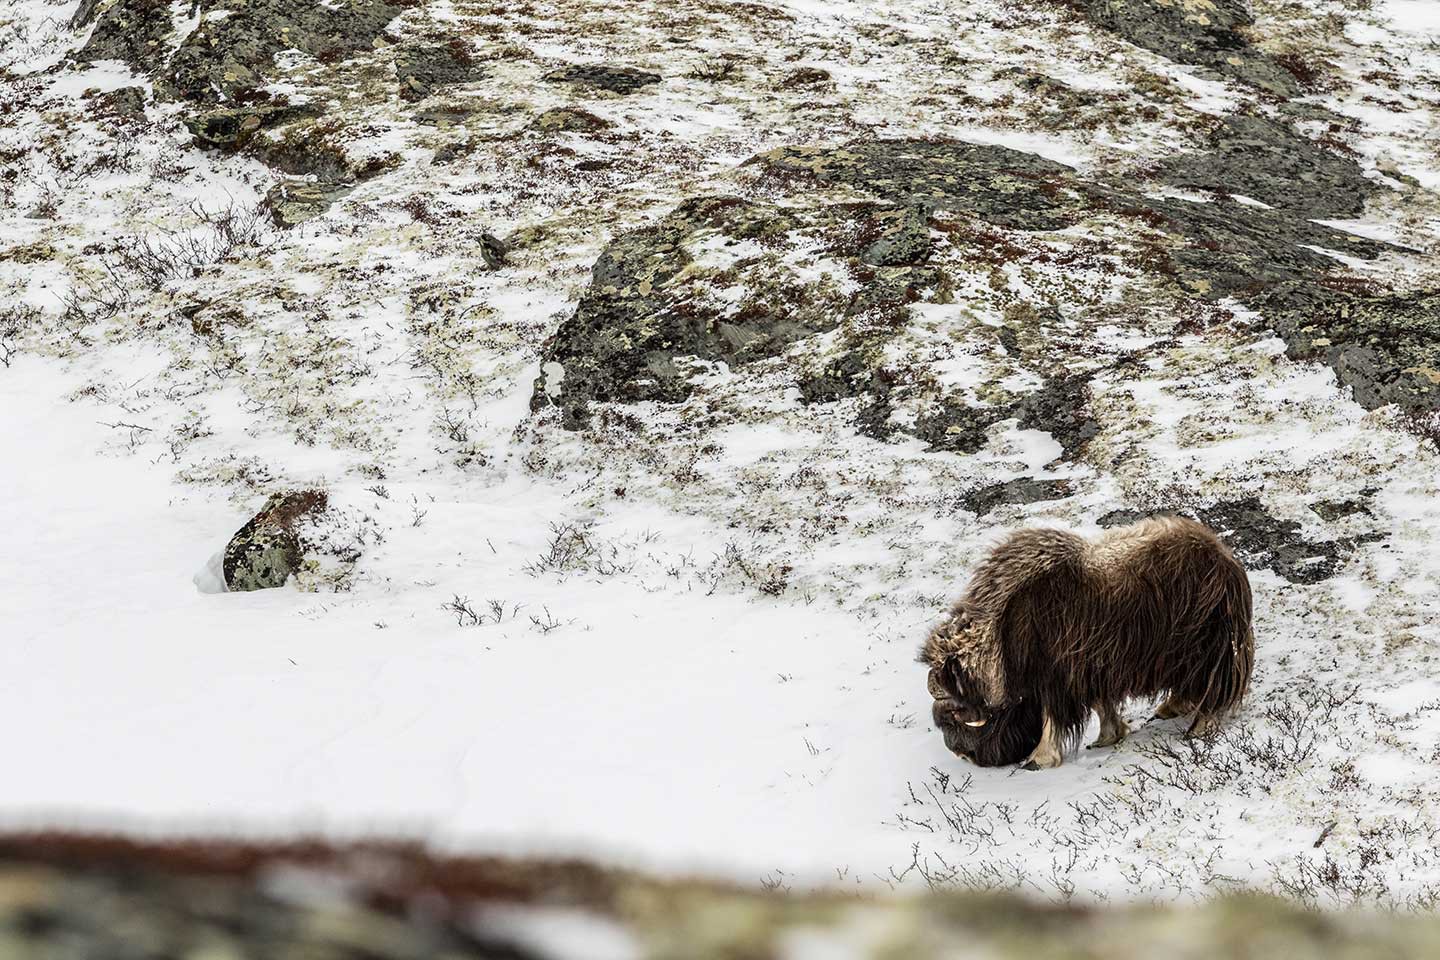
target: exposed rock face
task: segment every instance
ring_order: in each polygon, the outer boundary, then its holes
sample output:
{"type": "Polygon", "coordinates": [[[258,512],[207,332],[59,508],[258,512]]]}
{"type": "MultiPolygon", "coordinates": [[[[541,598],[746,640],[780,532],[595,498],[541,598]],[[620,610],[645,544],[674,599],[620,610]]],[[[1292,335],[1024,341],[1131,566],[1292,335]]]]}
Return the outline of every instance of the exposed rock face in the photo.
{"type": "Polygon", "coordinates": [[[278,183],[267,192],[264,203],[272,221],[278,228],[289,229],[322,215],[338,200],[350,192],[350,187],[329,182],[309,182],[302,180],[287,179],[278,183]]]}
{"type": "MultiPolygon", "coordinates": [[[[1361,542],[1383,539],[1383,535],[1367,535],[1357,538],[1311,541],[1302,536],[1298,522],[1279,519],[1268,512],[1258,498],[1248,497],[1182,513],[1193,517],[1213,528],[1246,566],[1252,569],[1268,568],[1293,583],[1311,584],[1323,581],[1337,574],[1361,542]]],[[[1100,517],[1097,522],[1104,527],[1124,525],[1152,515],[1143,511],[1117,510],[1100,517]]]]}
{"type": "Polygon", "coordinates": [[[271,77],[276,53],[293,48],[327,63],[370,49],[385,27],[402,9],[377,0],[346,0],[333,4],[298,3],[293,0],[207,0],[200,4],[201,23],[181,44],[167,64],[136,64],[157,74],[157,85],[167,96],[202,106],[219,105],[242,101],[271,77]]]}
{"type": "Polygon", "coordinates": [[[880,204],[846,204],[807,209],[785,209],[730,197],[707,197],[687,202],[656,224],[615,239],[593,268],[591,284],[578,308],[547,343],[531,409],[558,403],[571,427],[586,422],[590,401],[682,400],[690,393],[689,375],[675,360],[686,356],[738,365],[776,355],[794,341],[836,327],[846,316],[862,310],[883,309],[887,300],[903,299],[909,287],[936,281],[921,267],[893,267],[883,278],[877,274],[857,292],[846,293],[845,282],[862,254],[912,216],[906,209],[880,204]],[[713,295],[739,270],[748,282],[739,303],[713,295]],[[834,269],[814,277],[816,260],[833,262],[834,269]]]}
{"type": "Polygon", "coordinates": [[[1358,215],[1363,209],[1366,198],[1381,188],[1364,177],[1356,161],[1331,151],[1298,133],[1287,123],[1248,115],[1231,115],[1218,126],[1205,150],[1176,157],[1163,166],[1158,175],[1164,182],[1177,187],[1237,194],[1310,218],[1341,219],[1358,215]]]}
{"type": "Polygon", "coordinates": [[[86,45],[74,56],[84,62],[114,59],[124,61],[138,67],[144,64],[162,62],[168,52],[163,43],[173,28],[170,12],[171,4],[163,0],[115,0],[102,8],[99,2],[83,0],[71,21],[71,29],[81,29],[93,21],[95,25],[86,45]]]}
{"type": "Polygon", "coordinates": [[[484,71],[475,61],[472,53],[462,40],[457,39],[448,43],[424,45],[405,49],[396,54],[396,72],[401,97],[407,100],[418,101],[446,86],[472,82],[484,76],[484,71]]]}
{"type": "Polygon", "coordinates": [[[531,124],[531,129],[543,133],[563,132],[576,133],[594,133],[608,128],[611,123],[587,111],[575,108],[554,108],[541,113],[531,124]]]}
{"type": "Polygon", "coordinates": [[[554,71],[545,77],[550,81],[576,84],[622,96],[632,94],[645,87],[662,81],[661,75],[636,68],[591,64],[573,66],[554,71]]]}
{"type": "Polygon", "coordinates": [[[752,158],[748,163],[761,165],[776,176],[804,183],[849,185],[889,201],[971,212],[997,225],[1029,230],[1059,229],[1072,223],[1080,206],[1057,189],[1071,178],[1071,168],[1044,158],[1003,147],[948,141],[914,140],[877,140],[838,147],[784,147],[752,158]]]}
{"type": "Polygon", "coordinates": [[[969,492],[963,496],[961,501],[967,509],[984,516],[1001,505],[1029,504],[1037,502],[1062,499],[1071,495],[1074,491],[1072,486],[1064,480],[1039,480],[1031,478],[1021,478],[985,486],[969,492]]]}
{"type": "Polygon", "coordinates": [[[984,445],[988,428],[1007,419],[1016,419],[1020,428],[1046,431],[1062,445],[1065,459],[1073,459],[1081,454],[1087,442],[1099,432],[1099,424],[1091,412],[1087,386],[1089,377],[1083,374],[1063,374],[1047,382],[1038,390],[1021,396],[1011,404],[992,407],[973,407],[957,401],[944,402],[930,415],[920,419],[910,432],[930,444],[932,449],[969,453],[976,452],[984,445]]]}
{"type": "MultiPolygon", "coordinates": [[[[602,256],[581,307],[547,343],[531,409],[559,403],[569,426],[584,424],[589,401],[683,400],[690,390],[676,359],[687,355],[737,365],[774,355],[799,338],[834,327],[843,316],[889,310],[900,325],[917,291],[941,285],[941,274],[926,267],[931,255],[930,218],[939,210],[959,212],[1000,228],[1051,232],[1099,215],[1119,216],[1162,231],[1169,239],[1148,266],[1200,300],[1236,297],[1284,313],[1294,297],[1307,306],[1319,295],[1312,289],[1338,262],[1313,246],[1361,258],[1377,258],[1387,246],[1314,223],[1311,216],[1351,213],[1370,188],[1352,161],[1329,153],[1280,123],[1233,116],[1219,127],[1212,151],[1176,159],[1162,174],[1170,183],[1217,189],[1238,184],[1256,199],[1276,201],[1269,210],[1225,198],[1209,203],[1157,198],[1079,177],[1065,165],[1003,147],[934,140],[865,141],[842,147],[784,147],[747,161],[793,197],[783,208],[715,198],[688,202],[657,225],[616,239],[602,256]],[[762,275],[764,257],[743,258],[715,272],[692,266],[690,250],[702,239],[726,245],[754,240],[773,245],[808,232],[830,235],[815,252],[841,261],[858,287],[843,306],[812,295],[795,275],[762,275]],[[731,311],[702,308],[707,280],[763,286],[765,299],[731,311]],[[837,185],[876,199],[869,206],[820,203],[817,196],[837,185]]],[[[1075,457],[1100,427],[1088,408],[1085,375],[1053,370],[1046,389],[1003,407],[983,408],[947,399],[908,429],[937,448],[966,453],[979,449],[990,424],[1015,416],[1024,428],[1048,430],[1075,457]]],[[[867,394],[872,398],[856,425],[871,436],[887,435],[889,386],[852,353],[839,368],[801,382],[801,396],[807,404],[867,394]]],[[[1388,357],[1363,353],[1353,344],[1330,362],[1344,361],[1358,384],[1400,376],[1388,357]]],[[[1422,380],[1430,369],[1428,348],[1418,347],[1411,365],[1422,380]]],[[[1406,314],[1418,330],[1425,328],[1428,306],[1406,314]]],[[[1362,404],[1394,393],[1358,387],[1362,404]]],[[[1375,305],[1371,313],[1395,317],[1395,309],[1375,305]]]]}
{"type": "Polygon", "coordinates": [[[328,5],[279,0],[197,0],[191,11],[200,21],[172,52],[168,45],[174,29],[170,4],[153,0],[114,0],[107,6],[92,4],[77,12],[78,27],[93,17],[97,23],[86,45],[74,56],[83,62],[117,58],[155,79],[155,95],[192,105],[184,121],[204,147],[229,150],[243,148],[258,131],[319,113],[318,107],[293,105],[261,88],[275,77],[275,55],[293,49],[328,63],[371,49],[379,35],[402,8],[377,0],[350,0],[328,5]]]}
{"type": "Polygon", "coordinates": [[[313,116],[316,112],[313,108],[284,104],[259,103],[240,107],[221,107],[183,118],[187,128],[203,146],[224,150],[234,150],[245,146],[258,131],[305,116],[313,116]]]}
{"type": "Polygon", "coordinates": [[[198,0],[193,9],[201,21],[172,54],[162,43],[172,32],[171,4],[156,0],[114,0],[107,6],[92,5],[88,12],[98,20],[93,34],[76,56],[82,60],[121,59],[156,78],[158,94],[203,106],[233,105],[251,95],[272,75],[275,54],[293,48],[327,62],[371,48],[374,40],[401,9],[377,0],[350,0],[330,5],[298,3],[293,0],[198,0]]]}
{"type": "Polygon", "coordinates": [[[283,586],[292,574],[299,569],[303,560],[304,546],[299,527],[302,521],[313,517],[326,509],[328,497],[321,491],[305,490],[272,495],[260,511],[231,538],[224,552],[223,571],[227,588],[233,591],[246,591],[283,586]]]}
{"type": "Polygon", "coordinates": [[[1282,65],[1251,46],[1242,31],[1254,21],[1242,0],[1073,0],[1094,23],[1146,49],[1177,62],[1207,67],[1280,97],[1291,97],[1301,92],[1295,78],[1282,65]]]}
{"type": "Polygon", "coordinates": [[[1314,285],[1277,291],[1266,311],[1293,358],[1325,362],[1334,369],[1341,384],[1351,386],[1356,401],[1369,409],[1393,402],[1412,414],[1440,410],[1440,290],[1397,295],[1360,294],[1314,285]]]}

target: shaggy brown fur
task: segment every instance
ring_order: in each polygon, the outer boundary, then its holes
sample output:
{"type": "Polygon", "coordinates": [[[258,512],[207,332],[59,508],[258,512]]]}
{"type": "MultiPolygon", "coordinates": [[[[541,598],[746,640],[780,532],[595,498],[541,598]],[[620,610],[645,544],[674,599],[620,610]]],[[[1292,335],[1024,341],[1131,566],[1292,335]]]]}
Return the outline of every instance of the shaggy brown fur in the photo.
{"type": "Polygon", "coordinates": [[[936,702],[932,714],[950,750],[985,766],[1016,762],[1029,750],[1028,769],[1059,766],[1066,746],[1079,741],[1093,708],[1101,715],[1100,747],[1118,743],[1129,732],[1118,710],[1127,698],[1166,695],[1156,717],[1196,713],[1189,735],[1205,735],[1240,701],[1248,687],[1253,662],[1252,599],[1246,571],[1207,527],[1186,518],[1164,517],[1113,530],[1092,542],[1065,531],[1039,528],[1018,531],[997,546],[979,566],[960,601],[924,642],[919,659],[930,667],[929,688],[936,702]]]}

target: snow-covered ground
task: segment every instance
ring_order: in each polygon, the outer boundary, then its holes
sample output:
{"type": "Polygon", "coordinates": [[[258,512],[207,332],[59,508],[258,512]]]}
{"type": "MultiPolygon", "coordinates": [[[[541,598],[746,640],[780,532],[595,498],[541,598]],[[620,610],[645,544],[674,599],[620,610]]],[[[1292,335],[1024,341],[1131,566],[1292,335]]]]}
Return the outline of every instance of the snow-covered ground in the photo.
{"type": "MultiPolygon", "coordinates": [[[[1191,127],[1247,101],[1241,88],[1122,44],[1045,5],[784,2],[755,17],[710,4],[434,4],[405,14],[406,30],[458,21],[514,27],[531,57],[496,57],[465,131],[481,144],[454,167],[430,159],[455,133],[418,122],[394,102],[358,96],[346,116],[349,152],[396,158],[324,217],[284,232],[247,218],[276,177],[256,160],[194,149],[173,105],[150,103],[129,127],[93,120],[98,95],[138,82],[121,63],[48,67],[83,38],[63,28],[76,4],[25,0],[3,9],[6,116],[0,233],[0,438],[0,729],[6,730],[0,825],[122,826],[143,832],[402,834],[452,849],[574,851],[667,870],[703,869],[757,883],[1016,887],[1043,897],[1181,897],[1249,885],[1317,901],[1432,906],[1440,896],[1440,557],[1440,457],[1390,410],[1358,407],[1327,367],[1293,362],[1255,314],[1227,302],[1202,334],[1180,329],[1169,300],[1125,269],[1013,267],[1008,283],[1036,296],[1076,289],[1115,308],[1074,335],[1108,358],[1160,343],[1142,362],[1091,381],[1100,432],[1081,461],[1064,460],[1049,434],[1004,422],[972,456],[859,437],[847,419],[797,402],[781,365],[708,370],[697,407],[638,407],[646,432],[576,434],[528,411],[541,340],[574,308],[602,245],[697,192],[738,189],[733,167],[763,149],[872,134],[996,142],[1096,172],[1138,168],[1185,145],[1191,127]],[[1175,723],[1148,724],[1116,750],[1085,751],[1045,773],[968,768],[940,743],[915,649],[984,546],[1010,528],[1043,521],[1093,532],[1099,515],[1183,488],[1230,499],[1254,494],[1316,541],[1367,534],[1336,577],[1305,586],[1256,570],[1258,669],[1251,702],[1217,743],[1182,745],[1175,723]],[[316,591],[217,592],[216,554],[273,489],[321,484],[362,558],[316,591]],[[535,111],[570,102],[538,77],[557,62],[612,55],[663,69],[667,80],[642,96],[585,103],[615,127],[613,139],[537,147],[524,131],[535,111]],[[245,224],[244,241],[146,287],[144,266],[228,212],[245,224]],[[958,505],[957,492],[1022,476],[1074,482],[1075,496],[974,515],[958,505]],[[480,268],[479,231],[538,236],[496,273],[480,268]],[[1039,70],[1084,95],[1061,117],[1014,77],[1039,70]],[[803,65],[829,71],[820,92],[771,94],[767,82],[803,65]],[[718,89],[686,77],[733,52],[742,66],[737,83],[718,89]],[[1308,504],[1363,499],[1365,511],[1323,520],[1308,504]],[[644,26],[665,8],[686,44],[644,26]]],[[[1356,120],[1347,142],[1367,171],[1421,185],[1377,200],[1348,228],[1415,248],[1362,268],[1398,290],[1435,285],[1440,177],[1436,35],[1414,3],[1306,2],[1257,11],[1308,28],[1333,13],[1350,25],[1323,35],[1342,84],[1311,99],[1356,120]]],[[[957,303],[917,305],[900,349],[927,354],[939,385],[964,389],[984,359],[987,269],[957,279],[957,303]]]]}

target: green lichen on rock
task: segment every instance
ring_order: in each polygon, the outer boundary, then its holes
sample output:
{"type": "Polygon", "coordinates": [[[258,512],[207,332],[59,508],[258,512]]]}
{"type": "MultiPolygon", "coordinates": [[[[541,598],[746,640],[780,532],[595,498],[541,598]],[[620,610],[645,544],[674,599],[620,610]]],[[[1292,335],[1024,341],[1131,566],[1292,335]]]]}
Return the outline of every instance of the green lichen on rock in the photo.
{"type": "MultiPolygon", "coordinates": [[[[1339,262],[1318,247],[1361,258],[1378,258],[1390,247],[1310,221],[1317,209],[1334,215],[1363,195],[1356,166],[1273,124],[1232,117],[1217,135],[1213,169],[1190,157],[1170,170],[1171,177],[1191,183],[1243,166],[1247,150],[1260,154],[1245,188],[1280,201],[1268,210],[1223,197],[1212,203],[1145,196],[1135,190],[1081,177],[1064,165],[1005,147],[937,140],[870,140],[842,146],[790,146],[760,154],[745,165],[791,196],[783,206],[715,197],[687,201],[655,225],[618,237],[601,256],[579,308],[546,343],[531,409],[560,405],[570,428],[586,423],[590,402],[679,401],[690,395],[689,374],[677,360],[687,356],[736,366],[777,354],[794,342],[857,315],[884,317],[891,330],[905,326],[909,304],[947,287],[944,273],[927,265],[933,254],[932,220],[937,211],[958,213],[1004,229],[1049,232],[1098,217],[1117,217],[1151,228],[1150,250],[1138,261],[1161,279],[1172,278],[1184,296],[1207,300],[1235,297],[1253,303],[1277,290],[1302,289],[1326,276],[1339,262]],[[841,262],[856,287],[842,302],[814,290],[798,270],[776,270],[775,258],[803,236],[823,239],[808,255],[841,262]],[[691,250],[705,244],[729,247],[743,240],[762,240],[773,256],[747,256],[713,269],[696,265],[691,250]],[[745,301],[726,310],[714,300],[719,290],[744,291],[745,301]],[[1302,183],[1291,200],[1280,198],[1288,169],[1302,183]],[[1287,151],[1296,154],[1293,167],[1284,166],[1287,151]]],[[[960,400],[947,400],[905,429],[939,449],[968,453],[982,446],[988,426],[1007,417],[1052,434],[1073,458],[1100,429],[1087,404],[1086,375],[1051,370],[1044,389],[1003,408],[975,408],[960,400]]],[[[808,403],[868,394],[860,428],[876,437],[890,434],[889,384],[872,372],[848,369],[802,377],[801,398],[808,403]]],[[[1422,356],[1415,369],[1431,370],[1422,356]]]]}
{"type": "Polygon", "coordinates": [[[220,107],[190,114],[183,118],[187,128],[202,146],[223,150],[234,150],[243,147],[260,131],[301,117],[314,115],[318,112],[314,107],[268,102],[260,102],[236,107],[220,107]]]}
{"type": "Polygon", "coordinates": [[[282,229],[288,229],[323,215],[334,203],[350,192],[350,187],[327,182],[314,182],[292,179],[284,179],[273,186],[264,197],[264,207],[274,224],[282,229]]]}
{"type": "Polygon", "coordinates": [[[284,50],[296,50],[327,63],[373,48],[375,40],[402,8],[379,0],[341,0],[326,4],[279,0],[207,0],[199,5],[200,23],[165,64],[136,64],[157,74],[157,89],[172,98],[204,105],[221,105],[243,99],[275,76],[274,56],[284,50]]]}
{"type": "Polygon", "coordinates": [[[303,490],[272,495],[259,512],[232,537],[224,551],[222,566],[226,587],[233,591],[249,591],[283,586],[292,574],[301,570],[304,560],[304,543],[299,529],[302,521],[313,518],[327,508],[327,497],[323,491],[303,490]]]}
{"type": "Polygon", "coordinates": [[[931,450],[944,450],[961,453],[974,453],[984,446],[989,428],[1002,421],[1015,419],[1019,428],[1044,431],[1061,444],[1063,459],[1074,459],[1082,453],[1088,441],[1098,434],[1100,426],[1091,409],[1088,390],[1089,374],[1067,372],[1058,374],[1045,382],[1040,388],[1001,405],[977,407],[955,398],[947,398],[905,431],[930,444],[931,450]]]}
{"type": "Polygon", "coordinates": [[[81,29],[93,21],[94,27],[84,46],[74,54],[76,61],[92,63],[103,60],[120,60],[137,67],[163,62],[168,51],[165,42],[173,30],[170,3],[166,0],[111,0],[107,4],[83,0],[70,24],[72,29],[81,29]]]}
{"type": "Polygon", "coordinates": [[[566,132],[573,133],[594,133],[611,127],[610,122],[590,112],[576,108],[554,108],[541,113],[530,125],[530,129],[542,133],[566,132]]]}
{"type": "Polygon", "coordinates": [[[1311,247],[1319,247],[1360,259],[1376,259],[1392,247],[1318,224],[1288,210],[1256,208],[1223,196],[1212,203],[1146,197],[1111,191],[1104,201],[1120,214],[1143,222],[1169,235],[1165,259],[1148,265],[1157,272],[1172,274],[1186,292],[1208,300],[1237,297],[1248,302],[1273,289],[1323,277],[1338,265],[1337,259],[1311,247]]]}

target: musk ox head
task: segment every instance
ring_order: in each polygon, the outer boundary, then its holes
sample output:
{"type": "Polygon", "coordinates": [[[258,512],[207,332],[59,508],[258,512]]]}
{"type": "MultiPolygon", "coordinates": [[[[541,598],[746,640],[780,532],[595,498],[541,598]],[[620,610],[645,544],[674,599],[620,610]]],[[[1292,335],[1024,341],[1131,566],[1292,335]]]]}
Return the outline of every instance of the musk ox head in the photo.
{"type": "Polygon", "coordinates": [[[918,659],[930,667],[927,685],[933,699],[932,719],[951,752],[981,766],[997,766],[1021,762],[1040,743],[1042,723],[1038,701],[1011,702],[1006,698],[998,657],[987,628],[987,620],[982,611],[960,603],[950,613],[949,617],[931,632],[918,659]]]}
{"type": "Polygon", "coordinates": [[[985,702],[976,679],[952,656],[930,671],[929,687],[934,701],[932,708],[932,720],[941,733],[946,746],[951,752],[980,766],[1000,766],[1018,763],[1026,758],[1041,741],[1042,719],[1038,701],[1030,699],[1011,704],[997,706],[985,702]]]}

